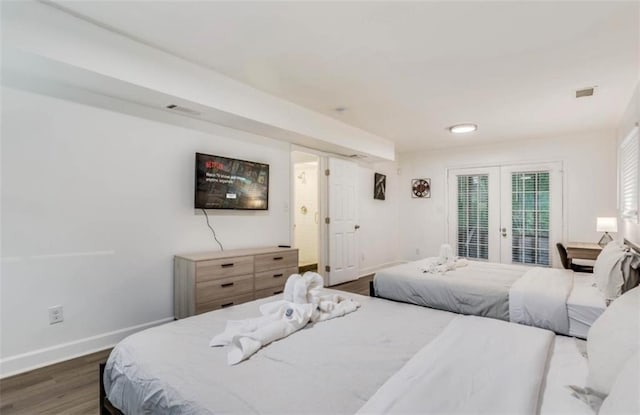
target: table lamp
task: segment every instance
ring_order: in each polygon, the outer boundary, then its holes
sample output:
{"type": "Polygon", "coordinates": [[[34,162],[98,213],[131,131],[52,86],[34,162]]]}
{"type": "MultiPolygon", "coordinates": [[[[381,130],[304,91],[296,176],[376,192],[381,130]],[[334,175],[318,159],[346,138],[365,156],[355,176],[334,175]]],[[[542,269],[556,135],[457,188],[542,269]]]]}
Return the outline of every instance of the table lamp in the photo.
{"type": "Polygon", "coordinates": [[[603,247],[613,240],[613,239],[608,232],[618,232],[617,225],[617,217],[597,217],[597,232],[604,232],[604,234],[598,243],[599,245],[603,247]]]}

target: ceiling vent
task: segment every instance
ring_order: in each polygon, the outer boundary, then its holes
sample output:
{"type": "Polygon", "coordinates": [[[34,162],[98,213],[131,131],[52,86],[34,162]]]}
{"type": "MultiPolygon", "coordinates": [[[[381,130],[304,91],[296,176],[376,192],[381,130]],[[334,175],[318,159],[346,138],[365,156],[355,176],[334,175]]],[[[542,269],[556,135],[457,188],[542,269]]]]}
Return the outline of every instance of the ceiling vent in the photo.
{"type": "Polygon", "coordinates": [[[586,88],[579,90],[576,91],[576,98],[586,97],[593,96],[594,92],[594,87],[588,87],[590,88],[586,88]]]}
{"type": "Polygon", "coordinates": [[[167,109],[189,115],[199,116],[202,114],[201,113],[192,109],[185,107],[173,104],[165,106],[167,109]]]}

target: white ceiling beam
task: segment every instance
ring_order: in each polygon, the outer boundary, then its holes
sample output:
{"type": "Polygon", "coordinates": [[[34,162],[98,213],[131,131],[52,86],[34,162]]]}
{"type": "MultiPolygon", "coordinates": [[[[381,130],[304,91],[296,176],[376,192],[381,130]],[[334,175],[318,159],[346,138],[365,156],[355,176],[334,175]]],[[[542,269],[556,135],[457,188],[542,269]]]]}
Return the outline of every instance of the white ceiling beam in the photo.
{"type": "Polygon", "coordinates": [[[153,48],[75,17],[42,3],[30,2],[13,2],[3,5],[2,21],[3,31],[3,65],[10,71],[51,79],[56,82],[70,83],[100,93],[158,108],[174,103],[192,107],[203,114],[201,118],[220,124],[297,144],[363,155],[380,160],[395,160],[395,151],[393,142],[246,85],[208,69],[153,48]]]}

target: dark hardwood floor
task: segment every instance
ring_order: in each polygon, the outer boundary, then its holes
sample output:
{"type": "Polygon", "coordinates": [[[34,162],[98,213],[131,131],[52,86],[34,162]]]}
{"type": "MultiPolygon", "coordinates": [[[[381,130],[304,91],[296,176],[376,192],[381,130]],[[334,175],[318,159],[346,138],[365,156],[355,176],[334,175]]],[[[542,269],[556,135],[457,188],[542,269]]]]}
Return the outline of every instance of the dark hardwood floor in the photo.
{"type": "MultiPolygon", "coordinates": [[[[43,414],[74,414],[81,415],[98,414],[99,384],[98,363],[106,361],[111,349],[95,353],[0,380],[0,414],[7,415],[22,414],[26,415],[43,414]]],[[[369,281],[373,280],[373,275],[368,275],[357,280],[333,286],[329,288],[365,295],[369,295],[369,281]]]]}
{"type": "Polygon", "coordinates": [[[98,414],[99,382],[98,364],[106,361],[111,349],[102,351],[77,358],[0,380],[0,415],[18,414],[98,414]]]}
{"type": "Polygon", "coordinates": [[[329,287],[330,288],[368,296],[369,294],[369,284],[373,279],[374,274],[370,274],[362,277],[356,280],[336,285],[329,287]]]}
{"type": "Polygon", "coordinates": [[[306,265],[302,266],[299,266],[299,271],[297,271],[301,274],[308,271],[317,272],[318,266],[317,262],[313,264],[306,265]]]}

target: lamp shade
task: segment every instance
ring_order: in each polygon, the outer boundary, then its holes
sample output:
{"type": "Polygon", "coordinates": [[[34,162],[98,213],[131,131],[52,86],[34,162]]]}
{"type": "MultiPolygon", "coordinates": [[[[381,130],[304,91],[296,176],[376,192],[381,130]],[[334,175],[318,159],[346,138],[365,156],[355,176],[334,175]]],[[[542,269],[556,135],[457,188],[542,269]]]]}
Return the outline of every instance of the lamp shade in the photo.
{"type": "Polygon", "coordinates": [[[617,225],[617,217],[597,217],[597,232],[618,232],[617,225]]]}

